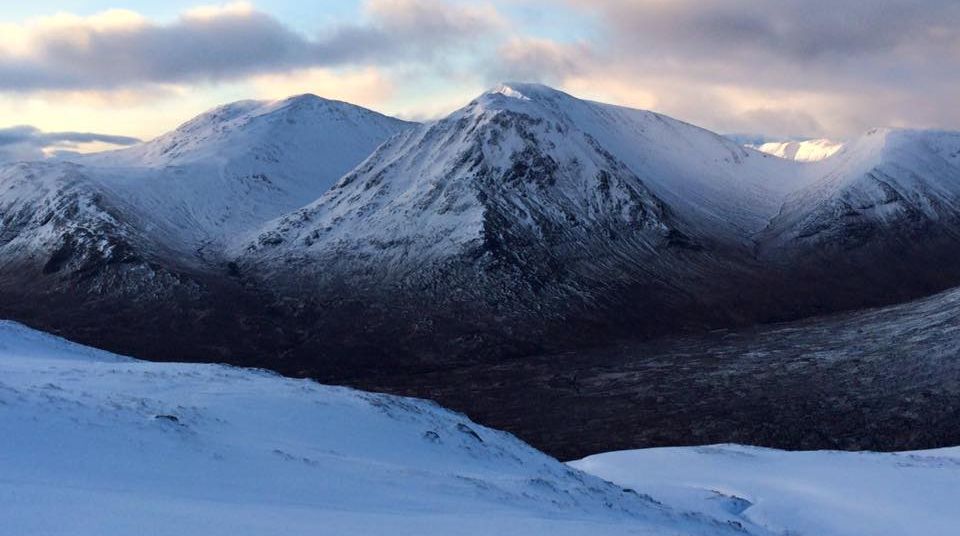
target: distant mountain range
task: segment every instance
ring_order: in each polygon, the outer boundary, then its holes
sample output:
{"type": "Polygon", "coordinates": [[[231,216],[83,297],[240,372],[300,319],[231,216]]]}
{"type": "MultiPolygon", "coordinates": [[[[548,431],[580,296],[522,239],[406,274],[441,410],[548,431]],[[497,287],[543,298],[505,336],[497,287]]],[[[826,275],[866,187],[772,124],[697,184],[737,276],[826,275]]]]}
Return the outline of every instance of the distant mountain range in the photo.
{"type": "Polygon", "coordinates": [[[826,139],[808,139],[810,140],[796,141],[768,142],[757,144],[747,144],[765,153],[795,161],[812,162],[823,160],[832,156],[844,147],[844,143],[826,139]]]}
{"type": "Polygon", "coordinates": [[[495,87],[444,119],[419,126],[354,106],[307,95],[276,102],[243,101],[217,108],[150,142],[125,149],[79,157],[70,162],[15,163],[0,167],[0,314],[112,350],[159,359],[216,359],[326,378],[363,371],[409,370],[595,345],[612,340],[745,325],[903,301],[960,284],[960,133],[878,129],[846,143],[806,142],[754,149],[703,129],[654,113],[581,100],[543,85],[509,83],[495,87]]]}

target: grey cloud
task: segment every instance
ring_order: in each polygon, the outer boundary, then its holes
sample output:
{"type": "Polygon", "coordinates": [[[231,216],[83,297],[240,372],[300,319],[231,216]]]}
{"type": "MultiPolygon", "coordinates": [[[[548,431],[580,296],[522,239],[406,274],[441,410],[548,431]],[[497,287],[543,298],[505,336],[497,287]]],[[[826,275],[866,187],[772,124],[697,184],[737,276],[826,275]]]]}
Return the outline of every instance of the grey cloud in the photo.
{"type": "Polygon", "coordinates": [[[333,66],[357,62],[386,62],[413,55],[431,55],[440,50],[467,43],[473,38],[496,29],[499,23],[494,12],[468,6],[445,3],[440,0],[382,0],[369,3],[369,20],[363,24],[345,25],[329,29],[321,35],[310,37],[294,31],[270,15],[260,12],[227,11],[203,18],[185,16],[169,24],[148,23],[126,27],[99,28],[81,23],[46,31],[38,30],[32,37],[31,53],[26,57],[0,57],[0,91],[64,90],[75,89],[111,89],[149,84],[228,80],[259,73],[278,72],[302,67],[333,66]]]}
{"type": "Polygon", "coordinates": [[[543,39],[531,39],[517,38],[500,45],[498,52],[499,59],[488,75],[488,81],[521,80],[551,84],[555,84],[570,76],[577,76],[585,73],[594,59],[594,52],[587,43],[558,43],[543,39]]]}
{"type": "Polygon", "coordinates": [[[863,90],[868,83],[875,89],[910,89],[960,81],[960,3],[955,0],[876,0],[868,1],[850,0],[715,0],[708,2],[692,0],[571,0],[572,4],[599,17],[603,25],[595,47],[608,61],[631,69],[708,82],[740,84],[748,83],[755,88],[788,87],[794,89],[863,90]]]}
{"type": "Polygon", "coordinates": [[[602,0],[589,3],[600,10],[605,19],[625,40],[660,50],[709,52],[718,55],[745,53],[763,53],[796,60],[813,60],[829,56],[844,58],[956,45],[960,40],[960,4],[953,0],[873,0],[869,1],[807,0],[715,0],[708,2],[693,0],[644,0],[636,1],[602,0]]]}
{"type": "Polygon", "coordinates": [[[849,0],[716,0],[709,2],[689,0],[650,0],[630,1],[606,0],[596,6],[611,32],[610,45],[633,56],[635,67],[658,70],[664,74],[721,83],[748,84],[757,89],[789,88],[794,90],[857,91],[921,90],[939,84],[953,84],[960,80],[960,3],[955,0],[873,0],[869,1],[849,0]]]}
{"type": "Polygon", "coordinates": [[[532,46],[527,54],[506,48],[501,50],[499,71],[530,73],[528,77],[549,81],[574,76],[595,80],[600,87],[609,82],[655,95],[658,110],[720,131],[764,131],[774,135],[849,136],[874,126],[903,125],[919,127],[960,128],[960,108],[955,105],[956,88],[960,86],[960,3],[955,0],[776,0],[567,0],[568,4],[584,12],[584,20],[599,21],[587,52],[562,44],[532,46]],[[544,56],[537,48],[561,54],[544,56]]]}
{"type": "Polygon", "coordinates": [[[785,141],[805,138],[811,133],[824,133],[825,129],[813,116],[802,111],[771,110],[762,108],[758,108],[737,114],[732,114],[724,119],[724,123],[736,131],[741,131],[762,125],[764,134],[780,137],[777,141],[785,141]]]}
{"type": "Polygon", "coordinates": [[[0,129],[0,162],[35,160],[46,158],[45,149],[52,150],[54,154],[71,154],[70,149],[75,148],[81,144],[98,142],[121,146],[129,146],[140,142],[139,138],[86,132],[44,132],[32,126],[23,125],[0,129]]]}

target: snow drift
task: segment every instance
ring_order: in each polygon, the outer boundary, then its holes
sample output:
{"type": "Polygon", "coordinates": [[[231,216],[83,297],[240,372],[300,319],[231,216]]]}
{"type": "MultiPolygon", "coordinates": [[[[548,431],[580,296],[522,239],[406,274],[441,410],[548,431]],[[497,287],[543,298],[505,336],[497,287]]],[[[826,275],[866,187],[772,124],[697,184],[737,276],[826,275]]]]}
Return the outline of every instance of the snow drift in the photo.
{"type": "Polygon", "coordinates": [[[427,401],[381,395],[279,377],[269,372],[216,365],[147,363],[84,347],[8,322],[0,322],[0,513],[4,533],[56,535],[189,534],[509,534],[743,534],[741,525],[673,508],[565,466],[503,432],[485,428],[427,401]]]}

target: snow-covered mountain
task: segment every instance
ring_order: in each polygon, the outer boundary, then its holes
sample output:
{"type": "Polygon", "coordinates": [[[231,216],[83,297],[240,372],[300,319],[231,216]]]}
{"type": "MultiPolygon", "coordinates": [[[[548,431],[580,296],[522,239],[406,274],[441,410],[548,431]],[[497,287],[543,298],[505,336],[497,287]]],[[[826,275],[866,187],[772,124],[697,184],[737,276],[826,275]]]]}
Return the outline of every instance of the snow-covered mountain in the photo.
{"type": "MultiPolygon", "coordinates": [[[[363,310],[364,332],[389,332],[389,341],[436,333],[437,325],[453,329],[439,338],[476,341],[464,351],[473,352],[505,334],[531,347],[569,332],[575,324],[584,338],[589,323],[620,324],[631,333],[668,330],[679,325],[724,324],[786,318],[919,296],[960,282],[960,272],[904,271],[913,262],[928,263],[934,258],[918,253],[897,258],[904,268],[895,270],[884,259],[899,247],[890,234],[877,240],[885,249],[865,253],[830,282],[831,262],[808,263],[811,226],[828,225],[837,235],[815,247],[833,251],[838,243],[855,242],[864,225],[883,224],[863,200],[843,200],[873,169],[902,174],[899,189],[912,206],[927,205],[918,219],[911,207],[905,211],[931,240],[942,259],[960,252],[956,207],[960,194],[952,162],[940,162],[950,153],[951,141],[934,132],[890,132],[892,139],[915,138],[919,141],[894,149],[868,135],[816,163],[779,158],[745,147],[711,132],[653,113],[585,101],[541,85],[509,83],[490,90],[445,119],[412,129],[388,142],[317,201],[265,225],[236,255],[241,271],[262,286],[276,289],[303,310],[316,295],[329,305],[346,301],[363,310]],[[868,286],[856,280],[865,264],[879,269],[868,286]],[[838,209],[851,204],[863,217],[838,209]],[[429,308],[429,321],[418,312],[429,308]]],[[[342,330],[322,318],[313,331],[342,330]]]]}
{"type": "Polygon", "coordinates": [[[960,278],[960,269],[954,261],[960,253],[960,132],[876,129],[847,144],[832,157],[806,166],[806,172],[816,178],[787,196],[778,214],[756,238],[760,255],[786,266],[791,278],[816,295],[832,295],[842,307],[854,307],[869,303],[888,303],[955,286],[960,278]]]}
{"type": "MultiPolygon", "coordinates": [[[[216,108],[189,121],[177,129],[154,140],[129,148],[77,157],[70,163],[39,162],[10,165],[0,169],[5,237],[23,233],[31,241],[44,233],[24,220],[24,214],[33,213],[46,222],[55,221],[93,231],[85,220],[91,217],[129,227],[180,253],[181,260],[209,255],[246,231],[318,198],[340,176],[367,157],[383,140],[413,125],[350,104],[304,95],[273,102],[243,101],[216,108]],[[79,196],[85,199],[84,210],[70,210],[79,196]]],[[[104,241],[115,238],[100,226],[96,232],[104,241]]]]}
{"type": "Polygon", "coordinates": [[[769,142],[750,146],[762,152],[785,159],[803,162],[816,162],[830,157],[843,148],[843,143],[828,139],[809,139],[811,140],[776,142],[769,142]]]}
{"type": "Polygon", "coordinates": [[[445,293],[478,277],[497,287],[523,286],[533,277],[548,286],[565,274],[594,269],[591,253],[610,258],[621,247],[641,255],[671,244],[689,243],[681,222],[667,215],[664,202],[654,195],[641,178],[566,114],[584,112],[564,104],[581,102],[540,86],[518,86],[533,97],[507,86],[485,94],[444,120],[418,128],[391,140],[315,203],[267,225],[242,253],[242,265],[254,273],[286,272],[292,279],[321,287],[325,280],[363,279],[377,285],[446,284],[445,293]]]}
{"type": "MultiPolygon", "coordinates": [[[[716,299],[716,280],[704,275],[724,270],[745,277],[751,261],[750,234],[759,231],[776,212],[782,193],[793,186],[792,164],[737,145],[724,137],[657,114],[585,101],[541,85],[512,83],[498,86],[442,120],[416,128],[390,140],[316,202],[266,225],[237,255],[241,271],[268,287],[286,289],[288,299],[303,303],[315,295],[335,303],[347,300],[369,308],[362,316],[374,333],[393,328],[416,336],[426,332],[417,309],[430,307],[433,324],[451,327],[449,338],[470,339],[483,346],[505,333],[536,341],[574,315],[598,318],[597,308],[617,309],[624,323],[643,317],[652,322],[651,310],[696,309],[691,303],[716,299]]],[[[725,311],[705,305],[696,314],[725,316],[725,311]]],[[[316,332],[340,329],[318,323],[316,332]]]]}
{"type": "MultiPolygon", "coordinates": [[[[149,269],[147,255],[160,256],[164,246],[137,223],[138,218],[124,211],[120,200],[105,194],[95,186],[90,169],[71,163],[36,162],[14,164],[0,167],[0,279],[14,287],[28,280],[53,279],[65,273],[90,280],[97,274],[103,277],[94,282],[98,292],[107,292],[109,287],[136,288],[140,291],[153,284],[160,284],[164,277],[149,269]],[[133,287],[117,284],[125,277],[133,287]]],[[[53,285],[48,281],[38,287],[51,291],[53,285]]]]}
{"type": "Polygon", "coordinates": [[[832,157],[811,168],[817,179],[787,197],[779,213],[764,232],[763,241],[779,245],[793,241],[816,242],[834,240],[857,242],[879,228],[937,222],[954,225],[960,214],[960,132],[946,132],[876,129],[850,143],[832,157]]]}
{"type": "Polygon", "coordinates": [[[559,534],[653,534],[700,535],[769,534],[737,520],[721,520],[693,511],[681,510],[568,467],[503,432],[489,429],[427,401],[369,393],[276,376],[266,371],[214,365],[148,363],[73,344],[4,320],[0,325],[0,471],[0,513],[4,533],[56,535],[196,534],[215,535],[308,534],[559,534]]]}
{"type": "MultiPolygon", "coordinates": [[[[36,240],[47,234],[63,234],[63,226],[87,229],[103,242],[121,239],[100,225],[91,225],[90,218],[137,230],[136,234],[149,237],[154,244],[142,249],[156,250],[156,242],[178,251],[181,261],[202,257],[243,232],[314,200],[344,173],[367,157],[382,141],[412,125],[349,104],[305,95],[274,102],[244,101],[223,106],[196,117],[174,131],[135,147],[77,157],[70,163],[36,162],[4,166],[0,171],[4,225],[1,231],[7,239],[36,240]],[[33,222],[24,216],[33,213],[33,222]]],[[[44,249],[38,248],[32,254],[42,254],[44,249]]]]}
{"type": "Polygon", "coordinates": [[[319,231],[308,245],[314,250],[355,230],[350,221],[370,218],[362,232],[376,242],[397,239],[405,233],[421,233],[429,247],[435,247],[434,238],[448,236],[451,223],[463,230],[450,238],[457,246],[480,237],[486,210],[494,203],[489,196],[508,197],[514,213],[504,215],[544,234],[545,221],[567,226],[609,219],[640,227],[663,224],[664,216],[654,204],[668,205],[679,224],[699,232],[719,237],[721,230],[739,236],[762,228],[779,207],[779,193],[794,187],[789,164],[767,160],[721,136],[658,114],[581,100],[542,85],[513,83],[496,87],[444,119],[409,132],[387,144],[316,203],[264,228],[262,241],[273,242],[290,233],[289,243],[297,244],[298,233],[325,229],[336,219],[339,233],[331,239],[319,231]],[[320,218],[305,230],[297,218],[320,218]]]}
{"type": "Polygon", "coordinates": [[[217,108],[152,141],[126,149],[78,157],[69,162],[18,163],[0,167],[0,308],[4,314],[68,332],[89,341],[127,351],[136,349],[156,358],[162,352],[199,348],[208,355],[230,354],[239,334],[226,332],[239,316],[264,314],[264,301],[231,278],[234,274],[223,255],[225,246],[269,220],[312,201],[387,138],[413,125],[346,103],[305,95],[274,102],[243,101],[217,108]],[[104,333],[103,326],[117,324],[124,327],[104,333]],[[182,334],[175,341],[162,332],[182,334]],[[197,337],[217,339],[200,344],[197,337]]]}
{"type": "Polygon", "coordinates": [[[149,220],[149,225],[162,227],[175,241],[217,247],[272,219],[315,200],[345,173],[362,161],[384,140],[414,125],[348,103],[328,100],[308,94],[277,101],[243,101],[225,105],[200,115],[171,132],[138,146],[81,157],[78,162],[95,170],[90,173],[101,189],[129,201],[133,212],[149,220]]]}
{"type": "Polygon", "coordinates": [[[498,86],[442,120],[415,126],[346,104],[307,95],[270,103],[246,101],[218,108],[153,141],[132,148],[78,158],[74,163],[17,164],[0,170],[0,311],[115,348],[160,358],[184,351],[197,360],[213,354],[265,365],[266,356],[284,356],[277,368],[300,374],[319,374],[332,359],[337,369],[413,361],[515,355],[622,337],[748,324],[909,299],[960,284],[960,190],[957,133],[882,130],[846,144],[833,155],[814,162],[778,158],[694,126],[655,113],[585,101],[541,85],[510,83],[498,86]],[[117,333],[89,323],[91,306],[126,326],[123,346],[116,346],[117,333]],[[160,344],[160,328],[165,325],[185,339],[176,349],[160,344]]]}

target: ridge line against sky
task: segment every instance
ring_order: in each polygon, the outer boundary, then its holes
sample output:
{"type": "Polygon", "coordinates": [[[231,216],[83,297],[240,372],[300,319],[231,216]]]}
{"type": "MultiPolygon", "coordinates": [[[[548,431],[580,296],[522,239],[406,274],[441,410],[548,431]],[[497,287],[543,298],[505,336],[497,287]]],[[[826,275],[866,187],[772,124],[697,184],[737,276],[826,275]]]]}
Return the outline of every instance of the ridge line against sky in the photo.
{"type": "Polygon", "coordinates": [[[39,0],[0,6],[0,129],[25,125],[48,132],[101,132],[129,138],[150,138],[215,105],[246,98],[273,99],[306,92],[351,102],[407,119],[433,118],[453,110],[501,79],[543,82],[585,98],[659,111],[716,131],[756,133],[784,137],[809,136],[848,137],[874,126],[960,129],[960,108],[953,103],[960,78],[960,4],[954,0],[907,1],[745,0],[570,0],[561,1],[357,0],[314,2],[283,0],[206,5],[188,0],[162,2],[90,0],[72,2],[39,0]]]}

